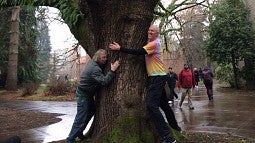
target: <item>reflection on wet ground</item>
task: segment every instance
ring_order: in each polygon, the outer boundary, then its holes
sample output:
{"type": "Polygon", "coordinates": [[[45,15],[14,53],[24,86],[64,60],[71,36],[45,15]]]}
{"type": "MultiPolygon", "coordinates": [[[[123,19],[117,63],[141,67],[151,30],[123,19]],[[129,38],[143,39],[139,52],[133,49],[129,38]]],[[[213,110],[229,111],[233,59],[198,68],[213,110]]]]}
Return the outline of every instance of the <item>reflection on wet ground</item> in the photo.
{"type": "Polygon", "coordinates": [[[206,92],[204,87],[201,87],[197,90],[193,91],[193,95],[192,97],[195,110],[189,110],[187,106],[180,109],[177,108],[177,104],[174,104],[173,107],[177,119],[181,127],[186,131],[205,132],[222,133],[231,135],[242,136],[248,138],[255,139],[255,110],[254,106],[255,96],[255,92],[221,92],[214,88],[214,101],[209,101],[207,97],[206,92]]]}
{"type": "MultiPolygon", "coordinates": [[[[255,140],[255,110],[254,106],[255,96],[255,92],[226,92],[218,91],[214,88],[214,101],[209,101],[206,95],[205,88],[201,85],[198,90],[193,90],[193,102],[195,109],[193,110],[189,110],[187,105],[187,101],[184,101],[182,109],[178,109],[176,101],[172,106],[174,111],[178,122],[182,129],[188,132],[208,132],[229,134],[234,135],[241,136],[255,140]]],[[[6,106],[14,108],[21,110],[34,110],[43,112],[54,113],[59,113],[63,115],[59,116],[62,120],[62,121],[51,125],[33,129],[27,130],[21,130],[17,132],[22,138],[22,142],[27,143],[46,143],[48,142],[62,140],[66,138],[71,128],[76,111],[76,102],[56,102],[34,101],[16,101],[4,102],[0,101],[0,106],[6,106]]],[[[0,133],[0,137],[4,135],[4,133],[0,133]]],[[[88,130],[86,128],[85,132],[88,130]]]]}

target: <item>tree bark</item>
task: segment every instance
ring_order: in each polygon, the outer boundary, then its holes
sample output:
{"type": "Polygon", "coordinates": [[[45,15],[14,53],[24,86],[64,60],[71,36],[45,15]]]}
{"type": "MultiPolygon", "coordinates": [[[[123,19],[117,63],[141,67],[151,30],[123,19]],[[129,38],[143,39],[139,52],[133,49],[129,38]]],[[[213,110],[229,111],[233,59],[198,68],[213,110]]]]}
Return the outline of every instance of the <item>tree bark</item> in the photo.
{"type": "MultiPolygon", "coordinates": [[[[110,86],[103,89],[101,93],[97,97],[97,109],[95,117],[94,127],[92,133],[92,142],[116,143],[135,142],[140,142],[153,143],[157,142],[157,135],[154,131],[154,128],[149,121],[145,105],[146,87],[146,73],[144,56],[135,56],[108,50],[108,44],[114,41],[118,42],[121,46],[129,48],[140,48],[146,44],[147,40],[147,31],[153,19],[153,12],[158,0],[148,0],[150,1],[138,0],[131,1],[123,0],[100,1],[92,0],[87,0],[87,4],[82,1],[82,5],[80,5],[81,11],[86,12],[88,14],[82,23],[88,25],[79,25],[85,29],[88,28],[88,35],[84,36],[89,38],[88,40],[78,36],[82,35],[76,26],[74,35],[80,39],[79,42],[84,43],[83,47],[88,47],[86,50],[91,56],[96,50],[101,48],[106,49],[109,51],[108,59],[109,63],[118,59],[121,63],[121,65],[117,72],[116,78],[110,86]]],[[[109,65],[108,65],[106,70],[107,72],[109,69],[109,65]]]]}
{"type": "Polygon", "coordinates": [[[12,11],[11,24],[10,39],[9,54],[8,69],[6,85],[6,89],[9,91],[16,91],[17,89],[17,72],[18,56],[19,38],[19,26],[20,18],[19,20],[20,7],[18,6],[14,6],[12,11]]]}

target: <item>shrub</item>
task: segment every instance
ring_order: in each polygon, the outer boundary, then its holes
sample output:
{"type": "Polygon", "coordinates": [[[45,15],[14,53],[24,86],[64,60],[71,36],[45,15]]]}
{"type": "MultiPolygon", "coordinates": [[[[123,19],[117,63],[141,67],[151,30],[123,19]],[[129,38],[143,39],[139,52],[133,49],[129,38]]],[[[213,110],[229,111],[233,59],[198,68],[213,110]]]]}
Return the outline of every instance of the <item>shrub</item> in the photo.
{"type": "Polygon", "coordinates": [[[76,89],[76,84],[77,86],[76,82],[69,81],[63,80],[52,80],[47,86],[45,93],[46,97],[48,95],[54,96],[58,96],[65,95],[69,93],[74,93],[76,89]]]}
{"type": "Polygon", "coordinates": [[[36,93],[37,90],[39,86],[39,83],[29,82],[28,83],[24,83],[22,86],[22,91],[21,95],[22,97],[27,96],[34,95],[32,94],[36,93]]]}
{"type": "Polygon", "coordinates": [[[216,79],[220,80],[218,81],[222,83],[226,83],[229,84],[232,88],[234,84],[233,78],[234,80],[234,75],[232,71],[233,71],[233,66],[232,68],[231,64],[227,64],[225,65],[221,64],[215,69],[215,73],[216,79]]]}

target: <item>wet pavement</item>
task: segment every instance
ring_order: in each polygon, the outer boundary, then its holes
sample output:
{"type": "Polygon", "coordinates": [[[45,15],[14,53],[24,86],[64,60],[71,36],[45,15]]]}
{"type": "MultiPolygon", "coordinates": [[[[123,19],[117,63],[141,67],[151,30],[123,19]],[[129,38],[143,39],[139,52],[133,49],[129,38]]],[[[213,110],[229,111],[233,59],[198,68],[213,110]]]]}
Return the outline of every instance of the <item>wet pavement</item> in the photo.
{"type": "MultiPolygon", "coordinates": [[[[187,104],[187,100],[184,101],[182,109],[178,109],[176,101],[172,106],[180,126],[187,132],[203,132],[220,133],[244,137],[249,138],[255,141],[255,110],[254,106],[255,96],[255,92],[235,92],[225,91],[225,92],[214,90],[214,101],[209,101],[206,95],[205,88],[201,85],[198,89],[193,91],[193,97],[192,95],[193,104],[195,108],[194,110],[189,110],[187,104]]],[[[76,102],[61,102],[29,101],[0,101],[0,106],[10,107],[21,110],[33,110],[43,112],[53,113],[57,113],[62,114],[58,117],[62,119],[60,122],[51,125],[33,129],[27,130],[21,130],[17,132],[22,138],[22,143],[45,143],[62,140],[66,138],[71,128],[76,111],[76,102]]],[[[0,132],[0,137],[5,135],[0,132]]],[[[85,132],[88,130],[87,128],[85,132]]]]}

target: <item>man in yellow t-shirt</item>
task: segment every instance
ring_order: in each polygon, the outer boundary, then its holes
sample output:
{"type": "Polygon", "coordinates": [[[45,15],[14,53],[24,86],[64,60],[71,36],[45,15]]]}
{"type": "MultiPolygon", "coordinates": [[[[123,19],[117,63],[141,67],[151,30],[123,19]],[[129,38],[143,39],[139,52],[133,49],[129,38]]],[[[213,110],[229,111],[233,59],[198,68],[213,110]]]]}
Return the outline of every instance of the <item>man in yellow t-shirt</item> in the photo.
{"type": "Polygon", "coordinates": [[[175,118],[174,114],[171,108],[168,104],[167,96],[163,92],[165,87],[166,81],[166,74],[163,61],[162,52],[161,45],[160,47],[159,28],[155,25],[150,25],[148,32],[148,38],[149,42],[142,48],[127,48],[121,47],[118,43],[114,42],[108,46],[112,50],[119,50],[120,52],[137,55],[145,55],[147,73],[148,75],[148,83],[146,101],[147,108],[154,123],[164,143],[175,143],[176,141],[171,134],[162,114],[159,109],[159,106],[165,113],[168,121],[171,127],[176,130],[181,131],[181,129],[178,125],[175,118]]]}

